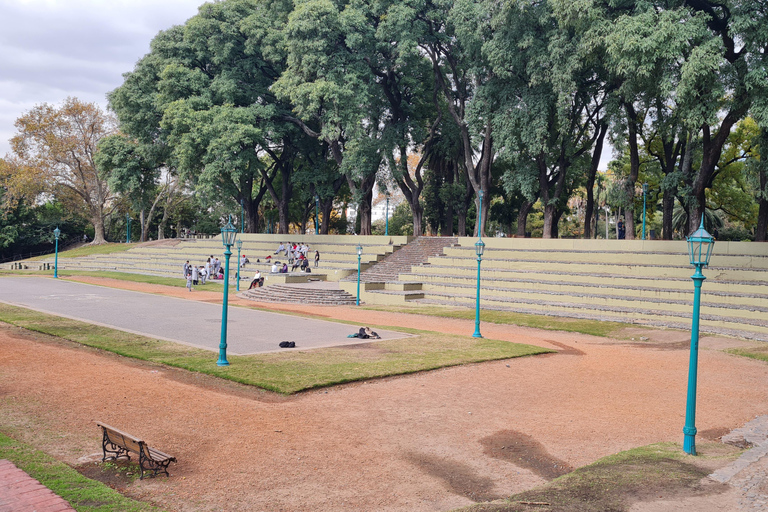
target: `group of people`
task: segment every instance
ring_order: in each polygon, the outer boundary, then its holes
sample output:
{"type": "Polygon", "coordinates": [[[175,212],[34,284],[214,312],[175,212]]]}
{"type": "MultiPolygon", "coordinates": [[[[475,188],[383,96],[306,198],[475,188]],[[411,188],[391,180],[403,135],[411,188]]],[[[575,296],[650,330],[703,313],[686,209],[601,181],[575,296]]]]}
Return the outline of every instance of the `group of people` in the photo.
{"type": "MultiPolygon", "coordinates": [[[[287,265],[292,265],[291,272],[299,268],[303,271],[309,271],[308,255],[310,251],[309,246],[305,243],[298,244],[294,243],[285,244],[281,242],[274,254],[279,254],[284,253],[289,263],[283,264],[286,268],[285,272],[287,272],[287,265]]],[[[314,257],[315,267],[319,267],[320,253],[316,249],[314,257]]],[[[278,269],[278,272],[283,270],[278,269]]]]}
{"type": "Polygon", "coordinates": [[[220,260],[212,255],[207,260],[205,264],[199,266],[190,264],[188,259],[183,266],[183,275],[187,282],[186,286],[189,291],[193,290],[192,285],[197,286],[199,283],[204,285],[207,279],[224,279],[224,270],[221,266],[220,260]]]}

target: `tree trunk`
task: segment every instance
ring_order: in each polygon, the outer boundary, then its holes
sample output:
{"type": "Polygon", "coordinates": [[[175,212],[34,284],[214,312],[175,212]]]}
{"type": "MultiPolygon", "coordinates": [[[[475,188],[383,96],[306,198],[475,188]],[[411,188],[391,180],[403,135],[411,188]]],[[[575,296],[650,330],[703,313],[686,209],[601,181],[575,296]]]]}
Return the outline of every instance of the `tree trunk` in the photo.
{"type": "Polygon", "coordinates": [[[667,240],[672,240],[673,236],[673,216],[676,191],[676,187],[674,190],[670,189],[670,190],[665,189],[663,193],[662,206],[662,239],[667,240]]]}
{"type": "Polygon", "coordinates": [[[768,237],[768,169],[764,163],[759,175],[760,185],[759,206],[757,224],[755,234],[755,241],[766,242],[768,237]]]}
{"type": "Polygon", "coordinates": [[[607,131],[607,123],[601,122],[598,128],[598,135],[596,140],[586,185],[587,197],[585,212],[584,233],[583,238],[588,239],[592,238],[592,233],[591,224],[593,216],[594,206],[594,186],[605,138],[607,131]]]}
{"type": "Polygon", "coordinates": [[[147,240],[146,235],[147,225],[144,211],[143,208],[140,212],[140,219],[139,217],[141,227],[140,242],[146,242],[147,240]]]}
{"type": "Polygon", "coordinates": [[[628,179],[625,184],[625,188],[628,206],[625,210],[625,238],[634,240],[635,238],[634,204],[635,190],[635,185],[639,176],[639,169],[640,163],[637,137],[638,121],[637,113],[631,103],[625,103],[625,109],[628,125],[628,141],[630,152],[630,171],[628,179]]]}
{"type": "Polygon", "coordinates": [[[94,238],[91,243],[95,245],[102,244],[106,243],[105,236],[104,221],[102,213],[100,210],[96,211],[92,209],[91,222],[94,228],[94,238]]]}
{"type": "Polygon", "coordinates": [[[527,229],[527,218],[532,208],[536,201],[525,200],[521,205],[518,217],[517,226],[517,232],[516,236],[522,238],[526,237],[527,229]]]}

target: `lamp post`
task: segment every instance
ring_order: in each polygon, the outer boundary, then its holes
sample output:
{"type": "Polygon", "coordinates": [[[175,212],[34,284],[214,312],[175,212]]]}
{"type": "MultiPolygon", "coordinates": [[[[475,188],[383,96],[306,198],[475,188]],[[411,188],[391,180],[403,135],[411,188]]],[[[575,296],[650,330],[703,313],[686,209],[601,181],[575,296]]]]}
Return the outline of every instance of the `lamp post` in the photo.
{"type": "Polygon", "coordinates": [[[237,239],[236,246],[238,250],[238,255],[237,260],[238,264],[237,277],[236,291],[238,291],[239,293],[240,277],[241,259],[240,254],[242,246],[243,243],[241,239],[237,239]]]}
{"type": "Polygon", "coordinates": [[[386,200],[385,221],[385,236],[388,236],[388,225],[389,207],[389,203],[390,195],[388,191],[386,194],[386,200]]]}
{"type": "Polygon", "coordinates": [[[643,191],[643,213],[642,236],[642,240],[646,240],[646,200],[648,189],[648,184],[644,182],[642,187],[643,191]]]}
{"type": "Polygon", "coordinates": [[[241,222],[241,231],[240,229],[241,234],[244,233],[244,199],[241,198],[240,202],[241,206],[241,218],[240,216],[241,222]]]}
{"type": "Polygon", "coordinates": [[[59,237],[61,232],[57,225],[57,227],[53,230],[55,241],[55,259],[54,278],[58,278],[58,245],[59,237]]]}
{"type": "Polygon", "coordinates": [[[699,334],[700,296],[702,283],[707,278],[702,274],[701,269],[708,266],[715,240],[704,228],[702,215],[700,227],[687,239],[691,264],[696,268],[692,277],[695,289],[693,307],[690,353],[685,425],[683,429],[684,435],[684,452],[696,456],[695,437],[697,430],[695,426],[696,393],[697,381],[697,369],[699,334]]]}
{"type": "Polygon", "coordinates": [[[232,254],[231,247],[235,242],[237,229],[231,224],[231,215],[227,225],[221,229],[222,237],[222,242],[225,248],[225,266],[222,316],[221,335],[219,350],[219,357],[217,363],[218,366],[229,366],[226,356],[227,340],[227,323],[228,301],[228,290],[229,262],[232,254]]]}
{"type": "Polygon", "coordinates": [[[363,252],[363,248],[360,244],[356,247],[358,259],[358,265],[357,288],[357,292],[356,305],[359,306],[360,302],[360,285],[361,275],[360,277],[361,269],[361,257],[363,252]]]}
{"type": "Polygon", "coordinates": [[[132,220],[129,213],[126,214],[127,230],[126,239],[126,243],[130,243],[131,239],[131,224],[132,220]]]}
{"type": "Polygon", "coordinates": [[[480,331],[480,301],[481,261],[485,246],[484,242],[482,240],[482,202],[484,194],[482,190],[478,193],[479,199],[479,208],[478,213],[479,217],[478,230],[479,239],[475,244],[478,268],[477,273],[476,311],[475,320],[475,332],[473,333],[473,337],[478,338],[482,338],[480,331]]]}
{"type": "Polygon", "coordinates": [[[605,224],[606,228],[606,232],[605,239],[607,240],[609,236],[609,215],[610,209],[607,205],[602,208],[605,210],[606,217],[605,224]]]}
{"type": "Polygon", "coordinates": [[[318,221],[319,219],[318,214],[319,202],[319,198],[317,194],[316,193],[314,197],[315,201],[315,235],[319,235],[319,230],[318,221]]]}

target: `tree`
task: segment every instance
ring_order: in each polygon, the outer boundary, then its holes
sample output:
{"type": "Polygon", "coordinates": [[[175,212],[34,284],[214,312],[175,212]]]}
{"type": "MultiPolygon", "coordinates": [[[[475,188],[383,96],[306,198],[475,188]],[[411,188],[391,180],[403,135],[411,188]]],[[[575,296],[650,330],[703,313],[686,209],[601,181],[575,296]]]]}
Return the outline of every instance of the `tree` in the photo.
{"type": "Polygon", "coordinates": [[[115,132],[115,121],[94,103],[87,103],[74,98],[67,98],[59,108],[49,104],[38,105],[18,119],[15,124],[18,132],[11,140],[13,156],[9,161],[13,168],[6,183],[12,196],[23,196],[33,199],[43,193],[50,194],[68,207],[85,209],[94,228],[94,244],[105,243],[104,222],[112,195],[105,177],[100,174],[94,160],[98,143],[103,138],[115,132]]]}

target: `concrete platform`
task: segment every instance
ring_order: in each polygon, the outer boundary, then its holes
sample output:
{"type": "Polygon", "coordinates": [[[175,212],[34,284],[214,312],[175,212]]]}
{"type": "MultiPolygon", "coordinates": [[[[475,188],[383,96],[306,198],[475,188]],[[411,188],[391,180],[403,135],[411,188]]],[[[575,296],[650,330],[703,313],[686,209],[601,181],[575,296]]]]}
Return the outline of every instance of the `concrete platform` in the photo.
{"type": "MultiPolygon", "coordinates": [[[[0,302],[109,327],[150,337],[189,345],[217,352],[220,341],[222,309],[219,305],[97,286],[49,278],[31,277],[2,277],[0,281],[0,302]]],[[[378,341],[346,337],[356,332],[364,323],[356,326],[277,313],[258,311],[231,306],[228,311],[227,350],[229,355],[242,355],[282,351],[278,344],[282,341],[294,341],[297,349],[310,349],[378,341]]],[[[382,339],[409,338],[409,334],[376,329],[382,339]]]]}

